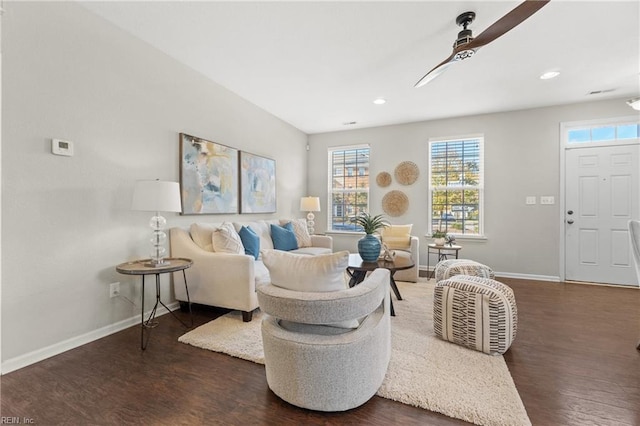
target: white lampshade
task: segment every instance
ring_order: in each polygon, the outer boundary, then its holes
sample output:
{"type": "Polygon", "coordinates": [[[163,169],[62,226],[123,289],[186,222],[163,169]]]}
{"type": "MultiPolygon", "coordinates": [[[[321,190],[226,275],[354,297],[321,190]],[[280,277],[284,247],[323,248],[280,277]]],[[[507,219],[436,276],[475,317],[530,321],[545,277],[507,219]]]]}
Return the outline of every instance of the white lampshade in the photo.
{"type": "Polygon", "coordinates": [[[135,183],[132,201],[132,210],[160,212],[182,212],[181,203],[180,190],[179,183],[166,181],[154,180],[140,180],[135,183]]]}
{"type": "Polygon", "coordinates": [[[300,210],[303,211],[312,212],[316,212],[320,211],[320,202],[319,197],[302,197],[300,203],[300,210]]]}

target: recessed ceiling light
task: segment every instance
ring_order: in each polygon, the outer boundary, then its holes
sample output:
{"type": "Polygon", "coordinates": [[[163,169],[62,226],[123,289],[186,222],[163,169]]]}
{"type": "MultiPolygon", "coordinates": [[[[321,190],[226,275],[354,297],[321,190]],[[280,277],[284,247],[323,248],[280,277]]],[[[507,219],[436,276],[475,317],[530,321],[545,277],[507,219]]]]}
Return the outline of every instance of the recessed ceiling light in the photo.
{"type": "Polygon", "coordinates": [[[540,79],[545,80],[552,79],[558,76],[561,73],[558,71],[549,71],[540,75],[540,79]]]}
{"type": "Polygon", "coordinates": [[[386,103],[386,100],[383,98],[378,98],[374,100],[373,103],[377,105],[382,105],[386,103]]]}

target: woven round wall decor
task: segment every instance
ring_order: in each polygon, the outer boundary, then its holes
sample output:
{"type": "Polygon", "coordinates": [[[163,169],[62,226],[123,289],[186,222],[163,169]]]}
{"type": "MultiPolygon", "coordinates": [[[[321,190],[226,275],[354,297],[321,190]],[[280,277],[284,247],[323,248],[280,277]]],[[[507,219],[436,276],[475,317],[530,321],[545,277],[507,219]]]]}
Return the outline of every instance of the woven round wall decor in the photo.
{"type": "Polygon", "coordinates": [[[387,172],[381,172],[377,175],[376,179],[376,183],[381,187],[386,187],[390,185],[392,180],[391,175],[387,172]]]}
{"type": "Polygon", "coordinates": [[[395,169],[394,174],[396,179],[400,184],[405,185],[410,185],[414,183],[417,179],[419,175],[419,171],[418,167],[414,162],[408,161],[404,161],[398,165],[395,169]]]}
{"type": "Polygon", "coordinates": [[[395,217],[400,216],[406,212],[409,206],[409,200],[406,194],[401,191],[397,190],[392,190],[385,195],[382,200],[382,205],[384,212],[390,216],[395,217]]]}

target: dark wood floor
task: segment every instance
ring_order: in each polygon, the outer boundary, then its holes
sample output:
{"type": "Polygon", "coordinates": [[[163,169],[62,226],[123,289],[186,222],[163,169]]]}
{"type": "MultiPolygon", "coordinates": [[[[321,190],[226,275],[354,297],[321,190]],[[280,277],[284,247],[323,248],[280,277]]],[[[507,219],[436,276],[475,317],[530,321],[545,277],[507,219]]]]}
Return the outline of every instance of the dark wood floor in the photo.
{"type": "MultiPolygon", "coordinates": [[[[154,331],[146,351],[139,351],[139,327],[134,327],[1,377],[0,382],[1,416],[28,418],[41,425],[197,425],[201,424],[250,425],[323,425],[346,424],[387,425],[393,424],[458,425],[465,423],[434,413],[377,397],[360,407],[345,413],[317,413],[293,407],[273,395],[267,387],[263,366],[179,343],[176,339],[186,331],[170,315],[164,315],[154,331]]],[[[501,279],[515,290],[519,314],[518,336],[505,358],[533,425],[640,425],[640,352],[634,348],[640,337],[640,291],[632,289],[501,279]]],[[[203,324],[221,313],[217,310],[198,308],[195,317],[196,325],[203,324]]]]}

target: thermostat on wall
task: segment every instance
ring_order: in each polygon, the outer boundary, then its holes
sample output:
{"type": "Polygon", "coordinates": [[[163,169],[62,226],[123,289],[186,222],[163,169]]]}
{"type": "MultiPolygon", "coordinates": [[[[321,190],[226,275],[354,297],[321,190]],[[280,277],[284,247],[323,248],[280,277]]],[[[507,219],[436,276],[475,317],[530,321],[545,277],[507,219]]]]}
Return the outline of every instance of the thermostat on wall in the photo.
{"type": "Polygon", "coordinates": [[[69,156],[73,156],[73,142],[56,139],[52,139],[52,153],[56,155],[69,156]]]}

